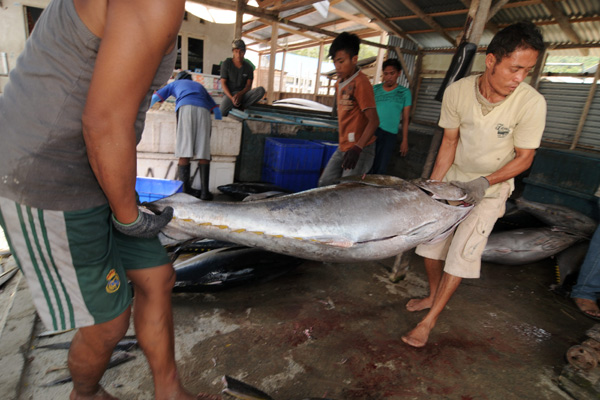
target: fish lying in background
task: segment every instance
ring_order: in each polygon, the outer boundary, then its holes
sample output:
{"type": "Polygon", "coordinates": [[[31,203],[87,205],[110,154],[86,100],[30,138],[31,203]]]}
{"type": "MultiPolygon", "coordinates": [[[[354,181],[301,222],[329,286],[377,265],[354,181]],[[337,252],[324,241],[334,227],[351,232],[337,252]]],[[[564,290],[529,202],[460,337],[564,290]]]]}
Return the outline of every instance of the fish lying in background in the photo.
{"type": "Polygon", "coordinates": [[[584,238],[582,236],[573,234],[556,228],[548,227],[540,227],[538,228],[528,228],[499,232],[493,232],[489,237],[481,259],[485,262],[512,265],[520,265],[539,261],[554,255],[564,250],[584,238]]]}
{"type": "Polygon", "coordinates": [[[186,260],[174,262],[174,268],[176,275],[175,292],[202,291],[227,288],[248,282],[265,281],[278,277],[292,270],[301,264],[304,260],[294,257],[266,251],[261,249],[242,247],[226,247],[209,251],[194,256],[186,260]]]}
{"type": "Polygon", "coordinates": [[[438,200],[462,200],[465,192],[451,184],[422,181],[417,184],[389,176],[367,175],[366,179],[347,182],[279,197],[247,202],[204,202],[192,196],[180,193],[143,205],[154,212],[161,212],[167,205],[174,208],[174,218],[158,235],[164,245],[185,241],[194,238],[212,238],[306,259],[334,262],[353,262],[381,259],[394,256],[419,244],[447,236],[456,225],[466,217],[473,207],[461,205],[454,206],[438,200]]]}
{"type": "Polygon", "coordinates": [[[567,207],[558,205],[534,202],[521,198],[515,200],[518,209],[528,212],[549,226],[557,227],[570,232],[588,237],[592,236],[598,224],[591,218],[582,213],[567,207]]]}
{"type": "Polygon", "coordinates": [[[550,286],[555,293],[561,294],[566,296],[570,293],[572,288],[576,283],[579,272],[588,250],[590,244],[590,240],[583,240],[558,253],[555,257],[556,263],[556,284],[550,286]]]}
{"type": "MultiPolygon", "coordinates": [[[[233,378],[229,376],[223,376],[222,381],[225,386],[222,392],[223,393],[235,398],[245,400],[274,400],[271,396],[260,390],[248,384],[233,378]]],[[[306,398],[302,400],[329,400],[321,397],[319,398],[306,398]]]]}
{"type": "Polygon", "coordinates": [[[219,186],[216,188],[223,193],[232,197],[238,200],[242,200],[248,196],[267,192],[290,193],[290,191],[274,184],[259,182],[237,182],[219,186]]]}

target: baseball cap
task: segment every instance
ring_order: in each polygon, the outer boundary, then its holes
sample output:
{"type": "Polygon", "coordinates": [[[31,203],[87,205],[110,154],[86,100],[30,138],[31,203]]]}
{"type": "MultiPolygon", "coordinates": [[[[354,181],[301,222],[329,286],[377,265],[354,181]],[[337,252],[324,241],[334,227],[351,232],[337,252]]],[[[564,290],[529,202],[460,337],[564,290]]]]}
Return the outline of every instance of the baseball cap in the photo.
{"type": "Polygon", "coordinates": [[[232,42],[232,49],[239,49],[243,51],[247,50],[246,49],[246,46],[244,41],[240,39],[237,39],[232,42]]]}

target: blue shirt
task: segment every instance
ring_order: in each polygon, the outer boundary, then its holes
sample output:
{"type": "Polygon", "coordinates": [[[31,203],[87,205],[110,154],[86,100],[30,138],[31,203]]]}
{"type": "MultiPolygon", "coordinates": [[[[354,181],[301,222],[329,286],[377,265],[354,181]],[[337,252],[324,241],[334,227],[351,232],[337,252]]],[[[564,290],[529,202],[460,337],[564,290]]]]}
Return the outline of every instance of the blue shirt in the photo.
{"type": "Polygon", "coordinates": [[[200,83],[187,79],[183,79],[174,81],[155,92],[156,95],[160,98],[160,102],[165,101],[168,97],[173,96],[176,98],[176,112],[182,105],[192,105],[205,108],[212,111],[217,105],[210,95],[200,83]]]}
{"type": "Polygon", "coordinates": [[[380,122],[380,128],[390,133],[397,134],[399,130],[399,126],[404,108],[412,105],[412,98],[410,90],[400,85],[393,90],[387,91],[383,88],[383,84],[378,84],[373,87],[375,97],[376,107],[380,122]]]}

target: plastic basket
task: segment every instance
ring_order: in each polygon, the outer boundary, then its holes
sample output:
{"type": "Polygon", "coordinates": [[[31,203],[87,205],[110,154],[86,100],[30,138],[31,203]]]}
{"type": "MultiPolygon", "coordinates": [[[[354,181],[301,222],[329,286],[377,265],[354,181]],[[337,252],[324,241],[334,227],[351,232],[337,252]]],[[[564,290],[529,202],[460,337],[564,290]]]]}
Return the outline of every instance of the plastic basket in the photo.
{"type": "Polygon", "coordinates": [[[320,175],[320,171],[277,171],[267,167],[263,167],[262,172],[262,181],[275,184],[281,187],[289,190],[295,192],[303,191],[317,187],[320,175]]]}
{"type": "Polygon", "coordinates": [[[329,161],[331,157],[337,149],[338,148],[338,144],[337,142],[321,140],[313,140],[313,142],[318,143],[324,146],[323,156],[322,158],[321,169],[324,169],[329,161]]]}
{"type": "Polygon", "coordinates": [[[265,140],[264,154],[263,158],[264,166],[276,171],[304,171],[320,171],[321,167],[324,149],[324,145],[308,140],[280,138],[272,138],[270,137],[265,140]]]}
{"type": "Polygon", "coordinates": [[[175,193],[182,192],[183,188],[183,182],[176,180],[168,180],[155,178],[137,177],[136,180],[136,185],[135,189],[138,194],[140,202],[151,202],[171,195],[175,193]]]}

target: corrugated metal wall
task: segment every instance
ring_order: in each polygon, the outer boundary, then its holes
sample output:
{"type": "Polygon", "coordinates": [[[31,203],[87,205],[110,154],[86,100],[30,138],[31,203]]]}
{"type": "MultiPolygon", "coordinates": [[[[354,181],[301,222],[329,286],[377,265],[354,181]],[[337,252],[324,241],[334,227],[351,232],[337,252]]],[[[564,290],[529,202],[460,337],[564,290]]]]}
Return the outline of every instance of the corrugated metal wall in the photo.
{"type": "Polygon", "coordinates": [[[441,106],[441,102],[434,99],[443,81],[443,78],[423,78],[421,81],[418,92],[416,96],[415,109],[413,115],[413,121],[418,122],[428,122],[436,125],[439,119],[441,106]]]}
{"type": "MultiPolygon", "coordinates": [[[[413,41],[409,40],[395,36],[390,35],[388,38],[388,45],[390,45],[402,49],[413,50],[417,51],[417,46],[413,41]]],[[[416,55],[413,55],[404,53],[403,56],[409,74],[414,75],[415,71],[416,59],[416,55]]],[[[400,85],[409,88],[409,83],[406,74],[402,73],[398,81],[400,85]]],[[[398,58],[396,52],[389,52],[388,58],[398,58]]]]}
{"type": "MultiPolygon", "coordinates": [[[[539,87],[539,91],[547,100],[547,118],[543,141],[567,148],[571,145],[590,89],[590,84],[558,83],[542,81],[539,87]]],[[[438,124],[441,103],[433,99],[442,83],[443,79],[439,78],[423,78],[416,97],[415,110],[412,118],[415,123],[425,122],[438,124]]],[[[596,93],[591,105],[577,148],[596,151],[600,152],[600,87],[596,93]]]]}
{"type": "MultiPolygon", "coordinates": [[[[586,103],[591,84],[565,83],[542,81],[539,87],[539,91],[547,100],[547,114],[546,125],[543,140],[548,142],[570,146],[572,142],[580,120],[581,114],[586,103]]],[[[578,148],[600,151],[600,90],[596,90],[587,118],[577,145],[578,148]]]]}

